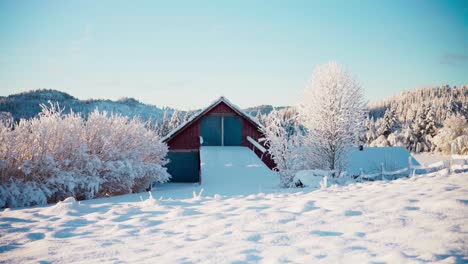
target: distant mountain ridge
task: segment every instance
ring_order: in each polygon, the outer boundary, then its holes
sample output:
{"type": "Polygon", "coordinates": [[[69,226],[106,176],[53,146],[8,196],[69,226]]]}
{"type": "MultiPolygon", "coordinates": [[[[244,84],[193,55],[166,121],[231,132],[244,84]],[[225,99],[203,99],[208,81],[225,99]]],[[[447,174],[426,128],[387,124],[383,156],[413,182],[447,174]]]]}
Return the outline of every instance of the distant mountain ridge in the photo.
{"type": "MultiPolygon", "coordinates": [[[[93,99],[81,100],[67,93],[61,91],[50,89],[39,89],[6,96],[0,96],[0,112],[10,112],[16,122],[23,118],[31,118],[37,115],[41,110],[40,104],[48,104],[49,101],[53,103],[59,102],[60,107],[64,108],[66,113],[71,110],[82,114],[86,117],[91,112],[97,109],[100,111],[106,111],[123,115],[131,118],[137,116],[146,121],[151,120],[152,122],[156,121],[161,122],[164,117],[164,112],[168,112],[166,118],[170,118],[176,110],[182,115],[186,112],[174,108],[166,107],[160,107],[153,105],[142,103],[133,98],[125,97],[115,101],[111,100],[93,99]]],[[[264,115],[269,113],[274,109],[283,109],[288,107],[274,107],[270,105],[259,105],[261,106],[250,107],[243,110],[253,116],[256,116],[259,112],[264,115]]]]}
{"type": "MultiPolygon", "coordinates": [[[[85,117],[91,112],[97,109],[100,111],[106,111],[132,117],[139,116],[143,121],[161,122],[166,111],[166,118],[170,118],[175,110],[184,115],[185,111],[180,111],[174,108],[166,107],[160,107],[153,105],[142,103],[135,99],[126,97],[115,101],[109,100],[95,99],[81,100],[67,93],[50,89],[39,89],[6,96],[0,96],[0,112],[10,112],[16,121],[22,118],[31,118],[37,115],[41,111],[40,104],[47,104],[49,101],[53,103],[58,102],[60,106],[65,108],[65,112],[72,111],[82,113],[85,117]]],[[[444,85],[439,87],[423,88],[404,92],[398,95],[387,98],[383,100],[370,103],[369,108],[370,115],[376,119],[382,118],[385,112],[388,108],[393,107],[402,120],[404,121],[410,118],[410,112],[414,111],[420,104],[432,105],[435,109],[440,120],[444,119],[447,112],[453,111],[468,116],[468,85],[458,86],[460,87],[444,85]]],[[[291,106],[284,106],[260,105],[243,109],[247,113],[255,117],[259,114],[266,115],[270,113],[273,109],[280,110],[289,108],[291,106]]]]}
{"type": "Polygon", "coordinates": [[[53,103],[59,102],[60,107],[63,107],[65,112],[70,112],[70,110],[81,113],[85,117],[91,112],[97,109],[100,111],[106,111],[130,117],[138,116],[145,121],[151,120],[152,121],[159,120],[163,117],[165,110],[170,116],[176,109],[165,107],[161,108],[157,106],[142,103],[133,98],[122,98],[117,101],[96,99],[82,100],[64,92],[48,89],[39,89],[6,96],[0,97],[0,112],[10,112],[16,121],[22,118],[31,118],[37,115],[41,110],[40,104],[48,104],[49,101],[53,103]]]}

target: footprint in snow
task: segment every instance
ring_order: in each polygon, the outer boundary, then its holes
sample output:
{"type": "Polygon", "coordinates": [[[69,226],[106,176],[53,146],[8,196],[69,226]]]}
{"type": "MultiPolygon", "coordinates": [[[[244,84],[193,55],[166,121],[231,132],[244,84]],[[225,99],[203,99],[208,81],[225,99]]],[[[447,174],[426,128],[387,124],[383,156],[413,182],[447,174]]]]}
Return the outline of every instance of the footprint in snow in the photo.
{"type": "Polygon", "coordinates": [[[359,246],[353,246],[349,248],[354,251],[363,250],[367,250],[368,248],[367,247],[359,246]]]}
{"type": "Polygon", "coordinates": [[[359,237],[364,237],[366,234],[367,233],[361,232],[356,232],[355,235],[359,237]]]}
{"type": "Polygon", "coordinates": [[[282,224],[286,224],[287,223],[295,220],[295,218],[293,217],[291,218],[285,218],[278,221],[278,222],[282,224]]]}
{"type": "Polygon", "coordinates": [[[247,236],[247,240],[254,242],[258,242],[262,237],[262,236],[258,234],[253,234],[255,235],[252,235],[248,237],[247,236]]]}
{"type": "Polygon", "coordinates": [[[352,216],[359,216],[363,214],[361,211],[357,211],[349,210],[347,211],[345,211],[345,216],[351,217],[352,216]]]}
{"type": "Polygon", "coordinates": [[[28,235],[27,233],[27,238],[31,240],[40,240],[45,238],[45,234],[43,233],[29,233],[28,235]]]}
{"type": "Polygon", "coordinates": [[[343,235],[343,233],[342,232],[326,231],[319,230],[315,230],[310,233],[313,234],[324,237],[339,236],[343,235]]]}

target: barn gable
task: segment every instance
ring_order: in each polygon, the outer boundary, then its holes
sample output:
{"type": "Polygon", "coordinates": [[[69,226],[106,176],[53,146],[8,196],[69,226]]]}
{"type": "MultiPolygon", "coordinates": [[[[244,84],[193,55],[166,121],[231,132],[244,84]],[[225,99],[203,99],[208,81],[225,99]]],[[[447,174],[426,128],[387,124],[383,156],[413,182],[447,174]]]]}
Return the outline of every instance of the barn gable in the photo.
{"type": "Polygon", "coordinates": [[[248,147],[256,153],[270,169],[275,165],[268,155],[265,155],[258,150],[246,139],[249,137],[256,141],[263,137],[261,130],[263,126],[224,97],[220,98],[207,107],[196,114],[187,121],[169,133],[162,141],[168,144],[169,150],[168,156],[171,161],[168,165],[168,170],[172,177],[172,181],[179,182],[195,182],[199,181],[200,165],[199,150],[201,146],[243,146],[248,147]]]}
{"type": "Polygon", "coordinates": [[[259,129],[263,128],[263,125],[261,124],[255,119],[243,111],[237,106],[232,103],[224,97],[220,97],[215,101],[209,105],[209,106],[195,114],[188,120],[177,127],[164,137],[163,137],[162,141],[167,143],[171,141],[175,136],[183,131],[200,119],[203,116],[207,114],[221,114],[236,113],[243,117],[251,123],[255,127],[259,129]]]}

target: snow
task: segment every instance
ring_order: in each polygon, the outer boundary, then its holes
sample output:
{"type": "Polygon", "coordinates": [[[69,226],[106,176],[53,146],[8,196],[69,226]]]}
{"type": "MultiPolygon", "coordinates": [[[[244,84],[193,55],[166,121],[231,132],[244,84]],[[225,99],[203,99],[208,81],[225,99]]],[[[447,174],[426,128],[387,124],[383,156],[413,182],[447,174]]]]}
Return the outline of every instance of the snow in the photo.
{"type": "Polygon", "coordinates": [[[226,146],[222,147],[212,146],[204,146],[200,148],[201,170],[201,181],[206,195],[213,195],[217,193],[224,195],[244,195],[262,192],[274,192],[279,191],[279,178],[276,173],[270,170],[256,155],[253,151],[246,147],[226,146]]]}
{"type": "MultiPolygon", "coordinates": [[[[23,263],[51,262],[58,263],[113,263],[118,262],[141,263],[217,263],[359,263],[376,262],[399,263],[462,263],[468,261],[467,233],[468,227],[467,173],[449,175],[443,172],[386,182],[380,181],[330,187],[322,190],[293,193],[258,193],[238,197],[202,194],[194,198],[173,200],[169,199],[157,200],[147,194],[129,195],[79,202],[69,199],[52,206],[20,209],[6,209],[0,213],[0,262],[23,263]]],[[[207,164],[203,167],[211,172],[206,180],[221,176],[213,173],[218,169],[207,164]]],[[[233,163],[232,169],[238,168],[238,164],[233,163]]],[[[235,188],[227,184],[224,189],[235,188]]]]}
{"type": "MultiPolygon", "coordinates": [[[[352,148],[349,154],[349,164],[347,170],[349,174],[354,175],[360,175],[360,169],[362,168],[366,174],[380,172],[381,168],[381,163],[383,163],[386,171],[393,171],[402,169],[408,167],[408,160],[411,155],[404,147],[364,147],[363,152],[356,148],[352,148]]],[[[419,165],[419,163],[416,159],[412,158],[412,165],[419,165]]]]}
{"type": "Polygon", "coordinates": [[[324,176],[329,176],[330,172],[329,171],[317,170],[299,170],[295,175],[295,179],[300,180],[305,186],[313,188],[319,188],[321,187],[321,183],[324,176]]]}
{"type": "Polygon", "coordinates": [[[427,166],[440,161],[448,161],[450,160],[450,156],[449,155],[445,155],[441,153],[435,153],[423,152],[421,153],[413,153],[412,156],[423,166],[427,166]]]}
{"type": "Polygon", "coordinates": [[[267,152],[267,150],[261,145],[256,141],[249,136],[247,136],[247,140],[260,151],[263,153],[267,152]]]}

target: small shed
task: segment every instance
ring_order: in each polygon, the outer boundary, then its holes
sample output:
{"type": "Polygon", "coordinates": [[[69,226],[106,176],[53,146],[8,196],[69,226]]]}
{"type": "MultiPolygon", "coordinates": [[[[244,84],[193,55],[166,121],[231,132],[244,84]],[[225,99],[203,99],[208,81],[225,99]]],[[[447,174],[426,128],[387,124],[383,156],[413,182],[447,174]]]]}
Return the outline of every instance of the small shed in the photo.
{"type": "Polygon", "coordinates": [[[271,170],[274,166],[274,163],[268,154],[263,152],[258,148],[259,140],[264,137],[261,124],[249,115],[245,113],[238,107],[224,97],[220,98],[201,111],[194,115],[187,121],[172,131],[162,139],[169,147],[168,158],[170,161],[167,166],[168,172],[172,176],[171,182],[200,182],[200,146],[244,146],[250,148],[271,170]]]}
{"type": "Polygon", "coordinates": [[[361,168],[366,174],[379,172],[381,169],[382,164],[386,171],[393,171],[409,167],[410,159],[412,165],[419,165],[416,159],[412,157],[410,152],[403,147],[364,147],[362,151],[357,148],[352,148],[349,153],[348,167],[347,170],[351,175],[359,175],[361,168]]]}

